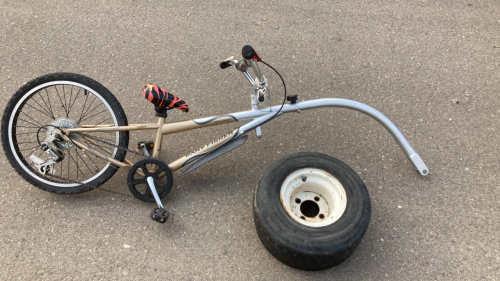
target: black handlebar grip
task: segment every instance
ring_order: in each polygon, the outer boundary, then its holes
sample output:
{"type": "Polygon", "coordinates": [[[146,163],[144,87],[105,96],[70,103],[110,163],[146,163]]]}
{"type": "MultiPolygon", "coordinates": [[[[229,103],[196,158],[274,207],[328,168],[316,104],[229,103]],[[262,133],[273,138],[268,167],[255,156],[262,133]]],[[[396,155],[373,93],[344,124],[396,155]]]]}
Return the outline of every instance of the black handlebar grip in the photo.
{"type": "Polygon", "coordinates": [[[242,49],[242,56],[246,59],[253,59],[257,61],[261,61],[261,59],[253,48],[249,45],[245,45],[242,49]]]}
{"type": "Polygon", "coordinates": [[[230,67],[231,65],[229,61],[224,61],[220,63],[220,68],[223,69],[230,67]]]}

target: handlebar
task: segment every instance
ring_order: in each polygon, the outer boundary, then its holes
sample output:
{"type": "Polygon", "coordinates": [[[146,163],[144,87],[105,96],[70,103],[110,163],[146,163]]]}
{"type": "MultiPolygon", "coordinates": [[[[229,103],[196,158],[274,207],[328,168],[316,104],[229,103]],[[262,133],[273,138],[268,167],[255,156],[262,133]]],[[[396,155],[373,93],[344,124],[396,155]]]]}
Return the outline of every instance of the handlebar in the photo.
{"type": "MultiPolygon", "coordinates": [[[[262,61],[260,57],[254,49],[249,45],[245,45],[242,49],[242,55],[244,59],[240,61],[235,59],[231,57],[225,60],[220,63],[220,68],[225,69],[229,67],[234,65],[237,70],[244,72],[247,77],[249,76],[247,72],[248,68],[253,68],[259,83],[265,83],[265,78],[262,74],[256,62],[262,61]]],[[[253,81],[249,79],[253,85],[253,81]]]]}
{"type": "Polygon", "coordinates": [[[268,86],[267,79],[262,74],[257,64],[258,61],[263,63],[275,71],[281,79],[282,79],[286,98],[286,88],[283,79],[276,70],[262,60],[255,50],[250,45],[245,45],[242,49],[242,55],[244,59],[240,61],[231,57],[221,62],[219,66],[223,69],[233,66],[238,70],[244,73],[245,76],[254,87],[251,96],[251,102],[253,110],[260,110],[259,103],[263,103],[267,98],[269,101],[269,114],[255,119],[246,125],[239,128],[236,137],[238,137],[250,130],[255,129],[257,137],[261,138],[262,132],[260,126],[275,118],[280,112],[286,100],[285,98],[280,108],[275,112],[272,111],[271,104],[271,95],[268,86]],[[255,80],[248,72],[248,68],[253,68],[256,75],[255,80]]]}
{"type": "Polygon", "coordinates": [[[228,60],[225,60],[220,63],[220,68],[223,69],[224,69],[231,66],[232,65],[229,61],[229,58],[228,60]]]}

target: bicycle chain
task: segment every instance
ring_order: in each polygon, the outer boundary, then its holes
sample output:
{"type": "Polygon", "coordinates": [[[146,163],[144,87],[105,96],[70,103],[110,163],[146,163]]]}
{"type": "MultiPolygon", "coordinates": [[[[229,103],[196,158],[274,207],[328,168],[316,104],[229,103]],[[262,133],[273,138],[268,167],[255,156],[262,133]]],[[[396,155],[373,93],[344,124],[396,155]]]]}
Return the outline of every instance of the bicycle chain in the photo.
{"type": "MultiPolygon", "coordinates": [[[[54,175],[51,176],[61,180],[67,181],[65,182],[70,183],[76,183],[86,187],[89,187],[91,190],[96,189],[101,189],[107,192],[128,197],[133,197],[133,195],[127,193],[127,194],[105,188],[101,185],[102,186],[91,185],[86,183],[80,182],[66,178],[61,177],[54,175]]],[[[144,159],[148,159],[152,157],[133,151],[127,148],[116,145],[108,142],[103,139],[96,136],[90,136],[86,134],[80,133],[76,133],[85,137],[102,143],[119,149],[127,153],[131,153],[139,156],[144,159]]],[[[128,172],[121,170],[119,166],[111,165],[115,170],[121,173],[126,173],[128,177],[128,172]]],[[[76,146],[75,146],[76,149],[81,149],[76,146]]],[[[100,158],[102,161],[106,161],[100,158]]]]}

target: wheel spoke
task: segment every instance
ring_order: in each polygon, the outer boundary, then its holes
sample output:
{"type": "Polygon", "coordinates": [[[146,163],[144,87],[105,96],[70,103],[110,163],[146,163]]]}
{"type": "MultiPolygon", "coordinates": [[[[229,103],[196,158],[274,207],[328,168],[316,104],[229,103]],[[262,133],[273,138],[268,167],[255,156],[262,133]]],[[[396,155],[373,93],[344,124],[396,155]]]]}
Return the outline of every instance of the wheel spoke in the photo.
{"type": "MultiPolygon", "coordinates": [[[[68,115],[68,111],[65,104],[62,99],[57,88],[57,86],[54,86],[55,92],[57,93],[57,97],[58,95],[60,102],[61,100],[61,105],[62,105],[66,114],[66,118],[68,115]]],[[[64,85],[62,86],[64,87],[64,85]]],[[[64,88],[63,89],[64,92],[64,88]]]]}
{"type": "MultiPolygon", "coordinates": [[[[39,125],[38,128],[45,126],[39,123],[39,122],[32,118],[30,117],[32,116],[26,115],[28,114],[22,111],[19,113],[22,113],[28,117],[32,119],[31,120],[38,124],[39,125]]],[[[36,126],[36,124],[34,124],[29,121],[25,120],[20,117],[18,117],[18,120],[20,120],[29,124],[36,126]]]]}
{"type": "Polygon", "coordinates": [[[38,133],[38,131],[34,132],[17,133],[16,135],[24,135],[29,134],[38,133]]]}
{"type": "Polygon", "coordinates": [[[24,144],[35,143],[39,143],[35,141],[31,141],[33,142],[18,142],[14,143],[17,145],[24,144]]]}
{"type": "MultiPolygon", "coordinates": [[[[100,114],[104,112],[107,112],[107,109],[105,109],[95,114],[81,120],[82,121],[89,119],[100,114]]],[[[104,122],[104,121],[98,124],[95,125],[98,125],[104,122]]],[[[107,120],[111,119],[111,117],[107,119],[107,120]]]]}
{"type": "Polygon", "coordinates": [[[27,103],[25,105],[29,106],[30,107],[44,115],[49,117],[50,118],[54,117],[49,114],[50,113],[44,112],[38,109],[27,103]]]}
{"type": "MultiPolygon", "coordinates": [[[[34,151],[39,148],[40,148],[40,146],[36,146],[34,147],[22,149],[19,149],[19,152],[29,151],[28,150],[34,151]]],[[[29,156],[31,153],[28,154],[28,155],[29,156]]]]}
{"type": "MultiPolygon", "coordinates": [[[[69,152],[68,154],[75,164],[76,168],[76,179],[78,182],[79,176],[78,172],[80,172],[84,177],[84,173],[81,170],[78,164],[78,161],[75,161],[75,159],[69,152]]],[[[69,176],[68,174],[68,178],[70,178],[69,176]]],[[[68,173],[69,175],[69,170],[68,173]]],[[[69,160],[68,162],[70,162],[69,160]]]]}
{"type": "Polygon", "coordinates": [[[96,99],[94,96],[92,100],[86,109],[84,108],[82,108],[82,115],[81,115],[79,120],[76,122],[80,124],[82,119],[83,118],[87,115],[94,102],[96,99]]]}
{"type": "Polygon", "coordinates": [[[66,113],[66,117],[69,117],[69,104],[67,100],[65,88],[65,87],[64,83],[62,86],[63,96],[64,100],[65,108],[67,108],[66,113]]]}
{"type": "Polygon", "coordinates": [[[37,126],[35,127],[29,126],[12,126],[15,128],[34,128],[38,129],[41,127],[37,126]]]}
{"type": "MultiPolygon", "coordinates": [[[[33,102],[37,103],[40,107],[41,108],[48,114],[48,116],[54,119],[55,119],[55,118],[51,110],[50,109],[48,110],[39,103],[33,98],[33,102]]],[[[40,93],[37,94],[41,97],[42,101],[44,101],[45,105],[46,105],[45,101],[42,99],[44,98],[42,98],[40,93]]]]}
{"type": "Polygon", "coordinates": [[[109,120],[112,120],[112,117],[110,117],[94,125],[99,125],[104,123],[109,120]]]}
{"type": "MultiPolygon", "coordinates": [[[[68,103],[68,112],[70,112],[71,108],[71,104],[73,93],[73,88],[74,87],[70,86],[70,95],[68,103]]],[[[64,90],[64,86],[63,84],[63,88],[64,90]]]]}
{"type": "Polygon", "coordinates": [[[84,113],[86,104],[87,104],[88,98],[89,96],[87,90],[84,90],[85,99],[84,103],[82,107],[82,111],[80,115],[79,120],[76,122],[80,124],[80,121],[84,113]]]}
{"type": "Polygon", "coordinates": [[[34,153],[38,147],[36,148],[31,152],[27,154],[27,155],[22,158],[23,160],[27,160],[25,159],[32,155],[36,156],[38,159],[44,152],[45,151],[41,151],[38,155],[34,155],[34,153]]]}
{"type": "MultiPolygon", "coordinates": [[[[68,173],[67,178],[70,178],[70,164],[71,160],[70,162],[68,158],[67,164],[68,162],[68,173]]],[[[71,152],[69,149],[67,155],[71,157],[71,152]]]]}
{"type": "Polygon", "coordinates": [[[87,115],[94,111],[103,104],[99,104],[93,108],[85,113],[85,115],[80,119],[78,123],[80,123],[84,120],[86,120],[99,114],[106,111],[108,109],[105,109],[102,111],[96,114],[92,115],[89,117],[87,117],[87,115]],[[85,118],[86,117],[88,118],[85,118]]]}
{"type": "Polygon", "coordinates": [[[51,112],[53,116],[55,116],[52,110],[52,108],[49,95],[47,89],[48,88],[45,88],[46,96],[47,94],[47,99],[49,106],[51,112]]]}
{"type": "Polygon", "coordinates": [[[78,152],[78,150],[76,150],[77,157],[81,157],[80,158],[89,171],[92,172],[92,170],[85,161],[82,157],[78,152]]]}
{"type": "MultiPolygon", "coordinates": [[[[93,158],[89,156],[87,152],[88,151],[83,150],[85,151],[83,151],[84,153],[87,157],[94,165],[97,169],[96,171],[100,170],[99,169],[99,166],[91,159],[93,158]]],[[[102,160],[101,158],[97,157],[97,158],[102,160]]]]}
{"type": "MultiPolygon", "coordinates": [[[[33,154],[39,147],[30,148],[32,149],[32,151],[22,158],[24,160],[33,154]]],[[[20,152],[22,151],[26,151],[30,149],[26,149],[24,150],[20,150],[20,152]]],[[[38,156],[40,156],[39,154],[38,156]]]]}
{"type": "MultiPolygon", "coordinates": [[[[72,104],[71,103],[70,105],[70,106],[69,110],[70,112],[73,107],[81,91],[81,88],[78,88],[78,90],[76,94],[72,104]]],[[[71,100],[70,98],[70,104],[71,102],[71,100]]]]}

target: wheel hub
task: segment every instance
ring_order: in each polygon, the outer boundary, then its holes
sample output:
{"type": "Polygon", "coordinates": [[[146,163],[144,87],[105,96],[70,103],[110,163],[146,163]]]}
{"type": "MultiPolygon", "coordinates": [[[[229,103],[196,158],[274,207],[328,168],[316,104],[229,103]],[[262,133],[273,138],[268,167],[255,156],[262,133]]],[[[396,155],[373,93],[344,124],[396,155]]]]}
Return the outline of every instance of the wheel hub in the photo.
{"type": "Polygon", "coordinates": [[[347,205],[347,198],[345,190],[340,182],[332,175],[324,170],[312,168],[306,168],[294,171],[286,178],[282,185],[280,192],[280,200],[285,211],[293,220],[302,225],[315,228],[331,225],[340,219],[344,213],[347,205]]]}
{"type": "MultiPolygon", "coordinates": [[[[47,133],[47,137],[49,137],[52,133],[54,129],[62,127],[65,128],[69,129],[78,128],[80,127],[77,122],[67,117],[58,117],[60,118],[56,118],[48,128],[47,133]]],[[[60,141],[55,143],[62,149],[67,149],[73,146],[73,144],[69,141],[60,141]]],[[[74,140],[78,140],[80,136],[78,134],[74,133],[69,133],[69,138],[74,140]]]]}

